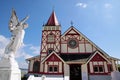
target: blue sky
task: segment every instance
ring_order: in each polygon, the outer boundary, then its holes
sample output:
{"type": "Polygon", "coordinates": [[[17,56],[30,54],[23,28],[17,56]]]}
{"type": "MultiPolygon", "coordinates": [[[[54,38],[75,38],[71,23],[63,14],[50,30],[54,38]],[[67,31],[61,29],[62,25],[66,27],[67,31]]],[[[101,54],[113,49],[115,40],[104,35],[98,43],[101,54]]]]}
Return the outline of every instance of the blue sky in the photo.
{"type": "Polygon", "coordinates": [[[120,45],[120,36],[119,38],[120,30],[120,9],[119,11],[120,5],[120,0],[0,0],[0,47],[0,54],[1,56],[4,51],[5,46],[9,43],[9,40],[11,36],[11,34],[8,28],[8,23],[10,19],[12,7],[13,8],[17,11],[16,12],[19,19],[20,20],[24,18],[24,17],[28,15],[30,16],[27,22],[29,25],[29,27],[25,30],[26,32],[24,40],[24,46],[22,46],[21,50],[20,48],[16,55],[16,58],[19,63],[20,67],[26,68],[27,66],[25,59],[26,58],[34,56],[39,55],[41,39],[42,25],[46,23],[53,9],[55,10],[58,20],[62,27],[62,33],[66,31],[71,25],[71,21],[73,22],[73,26],[76,28],[85,35],[92,41],[107,53],[111,56],[115,57],[120,58],[120,51],[119,53],[120,45]]]}

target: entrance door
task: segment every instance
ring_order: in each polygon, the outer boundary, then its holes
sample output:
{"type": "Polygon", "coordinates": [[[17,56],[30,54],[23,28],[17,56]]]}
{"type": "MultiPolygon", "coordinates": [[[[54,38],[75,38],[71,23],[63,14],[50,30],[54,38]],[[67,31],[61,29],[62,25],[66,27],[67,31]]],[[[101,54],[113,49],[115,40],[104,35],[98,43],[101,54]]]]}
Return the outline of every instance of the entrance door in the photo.
{"type": "Polygon", "coordinates": [[[70,67],[70,80],[82,80],[81,77],[81,65],[79,64],[71,64],[70,67]]]}

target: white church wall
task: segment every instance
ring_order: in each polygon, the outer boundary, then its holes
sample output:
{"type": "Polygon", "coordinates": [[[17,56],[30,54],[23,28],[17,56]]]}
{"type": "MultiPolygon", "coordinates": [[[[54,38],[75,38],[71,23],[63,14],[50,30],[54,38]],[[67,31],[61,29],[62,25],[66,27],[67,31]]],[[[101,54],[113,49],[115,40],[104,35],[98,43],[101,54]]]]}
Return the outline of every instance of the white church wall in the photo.
{"type": "Polygon", "coordinates": [[[115,62],[116,61],[112,60],[113,71],[116,71],[116,67],[115,62]]]}
{"type": "Polygon", "coordinates": [[[90,68],[90,72],[93,73],[93,63],[91,61],[89,64],[90,68]]]}
{"type": "Polygon", "coordinates": [[[70,72],[69,69],[70,71],[69,67],[70,68],[68,64],[64,64],[64,80],[70,80],[70,72]]]}
{"type": "Polygon", "coordinates": [[[83,52],[84,54],[85,50],[84,44],[79,44],[79,49],[82,54],[83,52]]]}
{"type": "Polygon", "coordinates": [[[45,61],[45,69],[44,67],[46,74],[47,72],[47,63],[45,61]]]}
{"type": "Polygon", "coordinates": [[[74,48],[74,49],[68,47],[68,53],[78,53],[78,48],[74,48]]]}
{"type": "Polygon", "coordinates": [[[61,44],[61,51],[62,53],[66,53],[67,51],[67,44],[61,44]]]}
{"type": "Polygon", "coordinates": [[[88,73],[87,64],[84,64],[81,66],[82,70],[81,68],[82,76],[82,80],[88,80],[88,73]]]}
{"type": "Polygon", "coordinates": [[[85,44],[86,46],[86,52],[92,52],[92,46],[89,44],[85,44]]]}
{"type": "Polygon", "coordinates": [[[106,74],[108,71],[107,64],[108,63],[104,62],[104,66],[106,74]]]}
{"type": "Polygon", "coordinates": [[[93,51],[96,51],[96,49],[97,48],[93,47],[93,51]]]}
{"type": "Polygon", "coordinates": [[[43,65],[44,64],[40,63],[40,72],[43,72],[43,65]]]}
{"type": "Polygon", "coordinates": [[[61,74],[62,70],[62,62],[59,62],[59,71],[61,74]]]}

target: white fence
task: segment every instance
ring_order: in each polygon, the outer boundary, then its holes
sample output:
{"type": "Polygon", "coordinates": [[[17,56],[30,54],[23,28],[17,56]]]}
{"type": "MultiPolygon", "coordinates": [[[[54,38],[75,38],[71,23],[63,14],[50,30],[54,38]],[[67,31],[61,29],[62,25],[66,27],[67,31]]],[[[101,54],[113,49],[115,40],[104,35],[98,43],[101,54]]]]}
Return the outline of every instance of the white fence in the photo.
{"type": "Polygon", "coordinates": [[[28,79],[29,80],[63,80],[63,77],[47,77],[43,75],[42,77],[34,77],[34,75],[30,75],[28,79]]]}

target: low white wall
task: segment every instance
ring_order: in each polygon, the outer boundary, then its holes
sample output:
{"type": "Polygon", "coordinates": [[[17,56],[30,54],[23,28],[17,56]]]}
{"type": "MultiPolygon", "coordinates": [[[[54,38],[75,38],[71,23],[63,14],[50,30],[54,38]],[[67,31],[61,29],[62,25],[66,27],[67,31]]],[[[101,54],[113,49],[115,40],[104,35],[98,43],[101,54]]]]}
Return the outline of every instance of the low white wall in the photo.
{"type": "Polygon", "coordinates": [[[42,77],[34,77],[34,75],[30,75],[28,79],[26,80],[64,80],[63,77],[47,77],[43,75],[42,77]]]}
{"type": "Polygon", "coordinates": [[[112,80],[120,80],[120,72],[114,71],[116,72],[112,72],[111,74],[112,80]]]}
{"type": "Polygon", "coordinates": [[[111,80],[111,76],[109,75],[89,75],[89,80],[111,80]]]}

